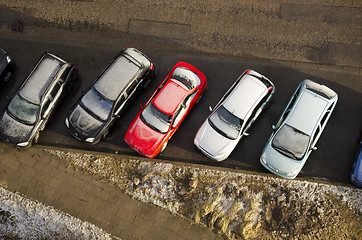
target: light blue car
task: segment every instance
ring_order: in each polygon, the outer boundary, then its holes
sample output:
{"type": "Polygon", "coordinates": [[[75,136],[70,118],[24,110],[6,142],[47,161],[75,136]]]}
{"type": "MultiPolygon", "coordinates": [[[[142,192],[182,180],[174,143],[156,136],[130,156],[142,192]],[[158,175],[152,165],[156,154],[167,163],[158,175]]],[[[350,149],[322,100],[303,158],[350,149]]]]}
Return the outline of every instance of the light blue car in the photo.
{"type": "Polygon", "coordinates": [[[261,164],[271,172],[285,178],[293,179],[298,175],[312,151],[317,149],[316,144],[335,106],[338,99],[337,93],[325,86],[306,79],[302,81],[293,95],[278,122],[273,128],[274,130],[265,147],[260,158],[261,164]]]}

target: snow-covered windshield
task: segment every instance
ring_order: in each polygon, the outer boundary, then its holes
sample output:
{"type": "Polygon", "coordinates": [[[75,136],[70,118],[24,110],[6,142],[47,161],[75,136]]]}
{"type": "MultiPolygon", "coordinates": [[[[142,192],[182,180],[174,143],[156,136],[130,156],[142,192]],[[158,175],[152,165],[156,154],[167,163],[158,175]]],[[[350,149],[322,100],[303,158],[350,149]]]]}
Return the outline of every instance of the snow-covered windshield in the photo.
{"type": "Polygon", "coordinates": [[[166,133],[168,130],[171,122],[172,116],[166,114],[157,109],[151,102],[144,110],[140,115],[143,122],[145,122],[148,126],[157,131],[161,133],[166,133]]]}
{"type": "Polygon", "coordinates": [[[309,144],[310,136],[292,127],[287,124],[284,124],[275,136],[272,142],[272,145],[276,150],[285,155],[296,160],[301,160],[307,150],[309,144]]]}
{"type": "Polygon", "coordinates": [[[111,101],[105,98],[93,88],[91,88],[84,96],[81,101],[84,106],[95,115],[99,117],[101,121],[105,121],[108,119],[111,112],[112,111],[114,102],[111,101]]]}
{"type": "Polygon", "coordinates": [[[201,82],[198,76],[193,72],[185,68],[181,67],[177,67],[174,72],[171,78],[179,81],[184,84],[187,88],[191,90],[192,89],[199,85],[201,82]]]}
{"type": "Polygon", "coordinates": [[[9,112],[14,116],[20,120],[29,124],[33,124],[36,122],[38,114],[39,109],[39,105],[34,104],[24,99],[17,94],[10,103],[8,107],[9,112]]]}
{"type": "Polygon", "coordinates": [[[228,138],[233,140],[237,138],[241,129],[243,122],[243,120],[237,117],[230,112],[223,106],[220,106],[217,111],[210,116],[209,121],[210,125],[218,132],[222,135],[228,138]]]}

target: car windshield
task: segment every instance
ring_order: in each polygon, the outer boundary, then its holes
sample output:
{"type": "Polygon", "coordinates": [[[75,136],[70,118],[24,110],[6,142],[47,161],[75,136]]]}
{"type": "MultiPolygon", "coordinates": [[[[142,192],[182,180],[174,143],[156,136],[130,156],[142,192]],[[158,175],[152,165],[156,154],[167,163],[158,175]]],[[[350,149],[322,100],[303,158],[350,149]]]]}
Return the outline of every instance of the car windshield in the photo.
{"type": "Polygon", "coordinates": [[[230,139],[235,140],[238,136],[242,126],[243,122],[243,120],[237,117],[230,112],[223,106],[220,107],[210,116],[209,121],[210,125],[218,132],[222,135],[230,139]]]}
{"type": "Polygon", "coordinates": [[[33,124],[36,122],[39,110],[39,105],[34,104],[24,99],[19,95],[17,94],[10,103],[8,107],[9,112],[14,116],[20,120],[28,124],[33,124]]]}
{"type": "Polygon", "coordinates": [[[99,119],[103,121],[107,121],[111,112],[112,111],[114,102],[111,101],[105,98],[93,88],[91,88],[84,96],[81,101],[84,106],[85,107],[91,112],[95,115],[99,117],[99,119]]]}
{"type": "Polygon", "coordinates": [[[168,130],[171,122],[172,116],[166,114],[162,112],[158,109],[151,103],[145,108],[141,114],[141,118],[143,122],[145,122],[148,126],[157,131],[161,133],[166,133],[168,130]]]}
{"type": "Polygon", "coordinates": [[[281,128],[277,133],[274,138],[272,142],[272,145],[276,150],[285,155],[296,160],[301,160],[307,150],[309,144],[310,136],[298,130],[293,127],[286,124],[281,127],[281,128]]]}
{"type": "Polygon", "coordinates": [[[193,72],[187,69],[182,67],[177,67],[179,68],[176,68],[172,76],[172,79],[178,80],[180,82],[184,84],[187,88],[191,90],[192,89],[199,85],[201,82],[198,76],[193,72]]]}

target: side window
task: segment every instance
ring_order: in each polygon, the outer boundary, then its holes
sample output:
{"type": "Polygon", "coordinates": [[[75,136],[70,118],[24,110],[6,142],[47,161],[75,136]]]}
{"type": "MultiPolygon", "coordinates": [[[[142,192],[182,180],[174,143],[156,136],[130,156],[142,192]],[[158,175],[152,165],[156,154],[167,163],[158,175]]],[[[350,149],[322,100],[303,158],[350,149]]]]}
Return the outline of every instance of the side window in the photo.
{"type": "Polygon", "coordinates": [[[175,127],[179,122],[181,120],[187,109],[187,108],[182,105],[181,105],[179,109],[176,113],[174,117],[173,124],[172,122],[172,127],[175,127]]]}
{"type": "Polygon", "coordinates": [[[312,144],[315,144],[317,137],[320,131],[320,127],[318,126],[314,135],[313,134],[312,144]]]}
{"type": "Polygon", "coordinates": [[[138,81],[139,80],[134,80],[131,84],[127,89],[127,91],[126,89],[127,95],[131,95],[135,89],[136,85],[137,87],[138,81]]]}
{"type": "Polygon", "coordinates": [[[47,110],[48,109],[51,102],[52,101],[48,98],[46,98],[41,111],[41,116],[44,117],[46,116],[44,116],[47,110]]]}
{"type": "Polygon", "coordinates": [[[50,95],[52,98],[56,98],[55,97],[57,94],[61,86],[61,83],[59,82],[57,82],[54,86],[50,93],[50,95]]]}
{"type": "Polygon", "coordinates": [[[121,110],[120,108],[123,104],[126,98],[125,99],[125,95],[124,93],[121,97],[121,98],[117,103],[115,107],[114,113],[117,115],[119,114],[121,110]]]}
{"type": "Polygon", "coordinates": [[[63,83],[65,81],[71,69],[70,67],[67,67],[60,77],[60,79],[63,83]]]}

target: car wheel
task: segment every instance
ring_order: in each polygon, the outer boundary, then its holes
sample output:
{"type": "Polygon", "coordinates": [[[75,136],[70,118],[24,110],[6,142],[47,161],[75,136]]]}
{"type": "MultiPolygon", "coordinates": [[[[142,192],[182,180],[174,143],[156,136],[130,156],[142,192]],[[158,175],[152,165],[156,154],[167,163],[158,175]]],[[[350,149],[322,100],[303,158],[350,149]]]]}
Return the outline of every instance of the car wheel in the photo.
{"type": "Polygon", "coordinates": [[[200,95],[196,101],[196,104],[199,103],[199,102],[202,97],[202,95],[200,95]]]}
{"type": "Polygon", "coordinates": [[[168,141],[167,143],[166,141],[162,147],[162,148],[160,152],[161,153],[164,151],[167,146],[168,141]]]}
{"type": "Polygon", "coordinates": [[[34,144],[35,143],[38,143],[39,138],[40,134],[40,133],[41,132],[37,131],[33,139],[34,144]]]}
{"type": "Polygon", "coordinates": [[[149,79],[147,79],[144,84],[143,87],[143,88],[147,88],[149,85],[151,80],[149,79]]]}
{"type": "Polygon", "coordinates": [[[102,137],[102,139],[105,139],[109,132],[109,128],[107,128],[103,134],[102,137]]]}
{"type": "Polygon", "coordinates": [[[12,72],[7,72],[6,75],[5,73],[4,82],[8,82],[10,79],[12,74],[10,73],[12,72]]]}

